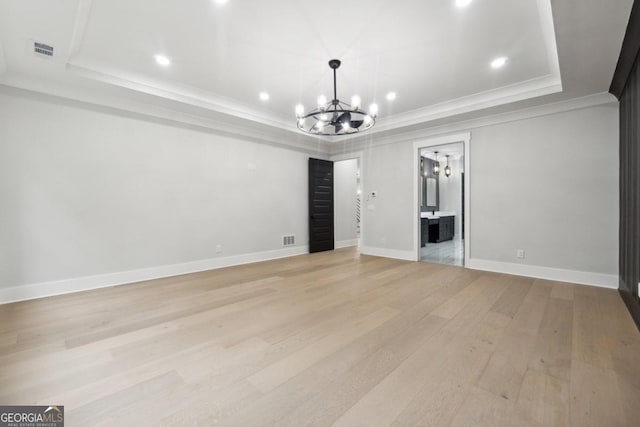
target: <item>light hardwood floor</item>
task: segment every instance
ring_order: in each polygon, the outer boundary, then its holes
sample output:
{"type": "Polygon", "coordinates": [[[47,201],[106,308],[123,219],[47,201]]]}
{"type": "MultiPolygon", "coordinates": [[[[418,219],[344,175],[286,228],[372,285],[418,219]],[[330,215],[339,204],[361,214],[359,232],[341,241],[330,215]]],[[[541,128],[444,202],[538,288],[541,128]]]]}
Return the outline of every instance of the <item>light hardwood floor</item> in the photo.
{"type": "Polygon", "coordinates": [[[215,425],[234,426],[503,426],[637,426],[640,419],[640,337],[616,291],[463,269],[459,267],[361,256],[353,249],[344,249],[81,293],[0,306],[0,404],[65,404],[67,426],[215,425]]]}

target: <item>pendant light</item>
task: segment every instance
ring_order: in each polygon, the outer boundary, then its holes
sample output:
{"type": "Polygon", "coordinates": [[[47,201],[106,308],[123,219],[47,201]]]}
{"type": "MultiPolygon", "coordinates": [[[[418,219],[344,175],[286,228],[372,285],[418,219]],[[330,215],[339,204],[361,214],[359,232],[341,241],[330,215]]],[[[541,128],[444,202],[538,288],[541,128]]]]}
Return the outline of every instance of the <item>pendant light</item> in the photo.
{"type": "Polygon", "coordinates": [[[433,168],[433,174],[435,175],[439,175],[440,169],[438,159],[438,151],[435,151],[435,157],[436,157],[433,168]]]}
{"type": "Polygon", "coordinates": [[[444,172],[446,177],[450,177],[451,173],[451,169],[449,165],[449,155],[446,155],[447,164],[445,168],[444,167],[444,172]]]}

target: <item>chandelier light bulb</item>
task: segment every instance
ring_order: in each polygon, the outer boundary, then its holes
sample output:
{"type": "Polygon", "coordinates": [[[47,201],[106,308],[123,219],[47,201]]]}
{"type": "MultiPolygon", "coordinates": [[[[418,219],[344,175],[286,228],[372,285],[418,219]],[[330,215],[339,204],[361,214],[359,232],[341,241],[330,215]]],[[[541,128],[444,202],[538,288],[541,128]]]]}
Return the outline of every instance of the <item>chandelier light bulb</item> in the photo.
{"type": "Polygon", "coordinates": [[[317,104],[319,109],[324,110],[326,109],[327,100],[326,96],[322,95],[320,95],[317,100],[317,104]]]}
{"type": "Polygon", "coordinates": [[[373,122],[373,120],[371,116],[367,115],[363,118],[365,124],[367,125],[371,125],[373,122]]]}
{"type": "Polygon", "coordinates": [[[296,104],[295,110],[296,116],[300,118],[301,117],[304,115],[304,107],[302,104],[298,104],[297,106],[296,104]]]}
{"type": "Polygon", "coordinates": [[[358,95],[354,95],[351,99],[351,106],[355,109],[356,109],[361,107],[361,99],[358,95]]]}
{"type": "Polygon", "coordinates": [[[375,118],[377,116],[378,112],[378,105],[375,103],[374,103],[369,106],[369,114],[373,117],[375,118]]]}

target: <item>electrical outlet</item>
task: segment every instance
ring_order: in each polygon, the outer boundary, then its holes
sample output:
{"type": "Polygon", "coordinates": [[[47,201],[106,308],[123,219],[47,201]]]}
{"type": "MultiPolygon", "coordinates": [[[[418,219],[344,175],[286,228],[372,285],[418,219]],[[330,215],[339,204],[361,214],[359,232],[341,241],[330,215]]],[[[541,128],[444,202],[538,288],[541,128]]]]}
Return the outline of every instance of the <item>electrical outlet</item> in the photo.
{"type": "Polygon", "coordinates": [[[516,253],[516,257],[519,259],[524,259],[525,257],[525,251],[522,249],[518,249],[516,253]]]}
{"type": "Polygon", "coordinates": [[[216,253],[221,253],[222,251],[222,245],[216,245],[215,249],[216,253]]]}

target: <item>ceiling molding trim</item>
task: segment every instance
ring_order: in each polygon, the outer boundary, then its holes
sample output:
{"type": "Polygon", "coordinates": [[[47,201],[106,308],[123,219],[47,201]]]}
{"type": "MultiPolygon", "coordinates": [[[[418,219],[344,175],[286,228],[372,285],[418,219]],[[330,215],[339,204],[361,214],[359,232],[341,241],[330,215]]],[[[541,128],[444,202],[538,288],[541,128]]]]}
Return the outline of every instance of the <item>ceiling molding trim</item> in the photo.
{"type": "Polygon", "coordinates": [[[249,121],[243,124],[225,123],[222,119],[197,115],[133,100],[124,100],[119,97],[111,97],[59,85],[48,87],[37,79],[29,78],[23,75],[6,75],[0,83],[0,93],[12,96],[20,96],[47,102],[111,114],[139,120],[145,120],[217,134],[223,136],[261,143],[316,155],[328,155],[329,145],[316,139],[249,121]]]}
{"type": "MultiPolygon", "coordinates": [[[[378,118],[376,125],[367,133],[372,134],[438,119],[536,97],[563,91],[559,76],[548,75],[541,77],[441,103],[420,109],[388,117],[378,118]]],[[[126,77],[118,76],[113,73],[107,73],[68,62],[67,70],[85,78],[143,93],[226,114],[293,132],[300,133],[293,121],[286,121],[277,116],[255,111],[230,100],[225,100],[212,96],[203,96],[187,89],[162,87],[158,84],[142,83],[126,77]]],[[[335,138],[318,137],[329,144],[335,142],[335,138]]],[[[344,139],[362,137],[358,133],[344,139]]]]}
{"type": "Polygon", "coordinates": [[[76,16],[74,22],[74,26],[69,49],[68,56],[66,62],[69,63],[79,52],[84,39],[86,30],[93,4],[93,0],[79,0],[76,12],[76,16]]]}
{"type": "MultiPolygon", "coordinates": [[[[552,94],[562,91],[562,87],[559,77],[550,75],[519,83],[440,103],[425,108],[387,117],[380,118],[370,133],[372,134],[452,116],[523,100],[535,97],[552,94]]],[[[354,138],[359,135],[355,134],[354,138]]]]}
{"type": "Polygon", "coordinates": [[[287,122],[276,116],[254,111],[245,106],[230,100],[223,100],[217,97],[200,95],[194,90],[162,87],[158,84],[143,83],[130,78],[123,77],[110,73],[101,72],[84,66],[80,66],[69,62],[66,66],[67,70],[82,77],[108,84],[159,97],[210,110],[257,122],[265,125],[277,127],[284,130],[298,132],[295,121],[287,122]]]}
{"type": "Polygon", "coordinates": [[[474,129],[505,123],[565,112],[607,104],[617,106],[617,101],[615,97],[607,92],[603,92],[563,101],[497,114],[430,127],[414,131],[385,136],[378,138],[373,135],[345,144],[331,146],[330,151],[331,156],[379,146],[414,141],[421,138],[437,136],[460,132],[470,131],[474,129]]]}
{"type": "Polygon", "coordinates": [[[539,15],[545,43],[548,63],[550,67],[550,75],[555,78],[562,87],[560,66],[555,29],[551,0],[537,0],[539,15]]]}
{"type": "MultiPolygon", "coordinates": [[[[259,111],[230,99],[224,98],[211,93],[204,95],[202,89],[171,86],[158,82],[143,81],[139,76],[126,76],[115,70],[107,72],[93,68],[84,64],[74,63],[74,59],[80,51],[89,22],[94,0],[79,0],[74,25],[66,67],[68,71],[85,78],[201,108],[230,115],[288,131],[299,133],[294,121],[285,119],[280,116],[263,111],[259,111]]],[[[372,134],[412,125],[539,96],[546,95],[562,91],[562,87],[552,11],[551,0],[537,0],[537,6],[548,57],[550,71],[548,75],[429,106],[401,114],[379,118],[375,127],[367,133],[372,134]]],[[[324,137],[318,138],[328,143],[334,143],[336,139],[324,137]]],[[[361,135],[355,134],[343,139],[361,138],[361,135]]]]}

